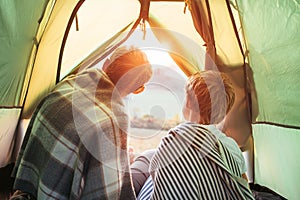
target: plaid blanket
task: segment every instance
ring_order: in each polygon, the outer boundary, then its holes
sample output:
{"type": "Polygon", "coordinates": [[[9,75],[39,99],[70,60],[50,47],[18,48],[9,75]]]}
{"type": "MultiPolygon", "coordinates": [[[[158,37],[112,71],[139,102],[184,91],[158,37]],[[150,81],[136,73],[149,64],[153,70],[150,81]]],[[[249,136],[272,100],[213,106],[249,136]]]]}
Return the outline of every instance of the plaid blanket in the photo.
{"type": "Polygon", "coordinates": [[[31,194],[35,199],[119,199],[124,196],[128,199],[135,199],[132,185],[128,174],[129,167],[127,153],[127,141],[126,133],[128,121],[121,98],[108,78],[103,72],[97,69],[92,69],[79,75],[70,77],[59,84],[52,93],[45,98],[39,105],[35,112],[27,130],[14,171],[15,178],[14,189],[31,194]]]}

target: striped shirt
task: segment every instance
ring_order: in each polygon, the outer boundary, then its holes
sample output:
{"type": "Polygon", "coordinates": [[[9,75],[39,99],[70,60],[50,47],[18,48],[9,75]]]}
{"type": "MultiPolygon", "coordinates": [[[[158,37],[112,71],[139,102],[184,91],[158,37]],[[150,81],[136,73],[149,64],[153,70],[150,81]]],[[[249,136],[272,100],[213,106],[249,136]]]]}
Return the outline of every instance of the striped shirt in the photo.
{"type": "Polygon", "coordinates": [[[127,145],[126,137],[127,123],[127,116],[123,109],[123,103],[120,96],[114,89],[114,85],[102,71],[95,69],[91,69],[79,75],[70,77],[58,85],[53,92],[48,95],[41,103],[36,110],[28,127],[14,171],[15,177],[14,189],[31,194],[34,198],[41,199],[114,199],[119,199],[123,195],[128,199],[135,199],[134,193],[130,181],[130,177],[126,175],[125,171],[129,169],[128,159],[126,151],[127,145]]]}
{"type": "Polygon", "coordinates": [[[159,147],[151,162],[150,167],[151,177],[148,178],[139,194],[138,198],[143,200],[148,199],[187,199],[191,200],[196,199],[254,199],[248,185],[247,181],[241,178],[243,171],[243,167],[239,164],[225,145],[216,138],[219,137],[215,135],[201,125],[192,123],[184,123],[170,130],[170,134],[163,138],[159,147]]]}

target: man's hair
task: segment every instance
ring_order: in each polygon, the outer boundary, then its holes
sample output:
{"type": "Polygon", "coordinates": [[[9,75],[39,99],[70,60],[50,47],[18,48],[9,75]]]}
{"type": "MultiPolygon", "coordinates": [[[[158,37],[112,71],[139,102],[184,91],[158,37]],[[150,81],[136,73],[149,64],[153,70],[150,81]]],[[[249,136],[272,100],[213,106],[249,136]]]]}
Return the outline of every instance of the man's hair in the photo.
{"type": "Polygon", "coordinates": [[[129,47],[125,46],[117,49],[115,51],[111,56],[109,60],[109,64],[104,71],[108,75],[112,82],[116,84],[120,81],[123,82],[118,85],[119,88],[124,87],[131,88],[132,92],[137,89],[150,79],[152,75],[152,70],[146,55],[144,52],[137,48],[132,46],[129,47]]]}
{"type": "Polygon", "coordinates": [[[211,71],[207,71],[199,72],[189,77],[186,86],[187,97],[190,102],[190,105],[194,111],[198,111],[200,116],[200,124],[215,124],[221,122],[232,107],[235,99],[235,95],[234,90],[232,84],[229,79],[224,73],[216,71],[211,71]]]}

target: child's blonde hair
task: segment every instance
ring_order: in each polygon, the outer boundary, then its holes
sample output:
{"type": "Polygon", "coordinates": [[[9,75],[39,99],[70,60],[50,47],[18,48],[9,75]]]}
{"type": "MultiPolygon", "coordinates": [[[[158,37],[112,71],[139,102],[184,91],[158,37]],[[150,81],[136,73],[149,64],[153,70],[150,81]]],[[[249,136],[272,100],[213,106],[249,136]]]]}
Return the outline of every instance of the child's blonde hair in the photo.
{"type": "Polygon", "coordinates": [[[235,99],[235,95],[234,90],[232,84],[229,79],[224,73],[216,71],[203,71],[190,76],[188,79],[186,86],[187,97],[191,104],[193,110],[199,112],[200,118],[200,124],[216,124],[222,121],[226,115],[232,107],[235,99]]]}

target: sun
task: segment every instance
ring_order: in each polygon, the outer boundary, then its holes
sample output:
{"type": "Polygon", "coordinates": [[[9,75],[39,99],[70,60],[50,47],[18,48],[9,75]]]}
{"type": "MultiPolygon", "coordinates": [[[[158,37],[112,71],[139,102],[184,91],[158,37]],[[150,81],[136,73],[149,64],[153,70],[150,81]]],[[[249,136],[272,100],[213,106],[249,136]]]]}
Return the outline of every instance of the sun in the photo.
{"type": "Polygon", "coordinates": [[[150,63],[154,65],[158,65],[169,66],[173,64],[174,64],[174,62],[170,56],[169,56],[168,52],[161,50],[144,50],[144,51],[146,54],[150,63]]]}

